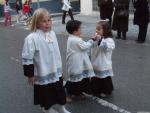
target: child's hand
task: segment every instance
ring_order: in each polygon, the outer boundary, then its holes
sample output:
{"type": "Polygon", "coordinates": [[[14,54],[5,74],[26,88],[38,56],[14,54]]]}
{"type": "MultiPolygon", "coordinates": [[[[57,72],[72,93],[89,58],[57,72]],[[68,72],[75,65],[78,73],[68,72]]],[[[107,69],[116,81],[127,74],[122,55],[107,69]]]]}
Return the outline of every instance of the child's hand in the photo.
{"type": "Polygon", "coordinates": [[[92,38],[93,41],[97,41],[97,33],[95,33],[95,34],[92,38]]]}
{"type": "Polygon", "coordinates": [[[92,40],[96,41],[101,39],[101,36],[96,33],[95,34],[92,38],[92,40]]]}
{"type": "Polygon", "coordinates": [[[36,80],[37,79],[33,76],[34,77],[29,77],[28,80],[29,85],[32,85],[33,86],[36,80]]]}
{"type": "Polygon", "coordinates": [[[94,41],[98,40],[97,39],[96,35],[95,37],[94,35],[91,39],[94,41]]]}
{"type": "Polygon", "coordinates": [[[95,35],[98,41],[99,40],[101,39],[101,35],[99,35],[96,33],[95,35]]]}

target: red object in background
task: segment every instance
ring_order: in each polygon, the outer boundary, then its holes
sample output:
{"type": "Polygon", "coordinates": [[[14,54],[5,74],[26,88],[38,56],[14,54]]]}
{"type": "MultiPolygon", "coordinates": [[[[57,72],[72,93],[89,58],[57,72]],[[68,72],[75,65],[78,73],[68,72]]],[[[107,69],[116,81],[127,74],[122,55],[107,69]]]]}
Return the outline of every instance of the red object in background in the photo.
{"type": "Polygon", "coordinates": [[[27,4],[25,4],[23,8],[23,14],[28,14],[31,10],[29,5],[27,4]]]}

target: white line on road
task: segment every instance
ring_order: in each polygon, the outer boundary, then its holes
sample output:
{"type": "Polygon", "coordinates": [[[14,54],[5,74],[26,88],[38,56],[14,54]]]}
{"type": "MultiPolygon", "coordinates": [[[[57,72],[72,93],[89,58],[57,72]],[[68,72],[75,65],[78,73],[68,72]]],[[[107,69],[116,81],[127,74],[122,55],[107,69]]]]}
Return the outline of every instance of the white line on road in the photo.
{"type": "Polygon", "coordinates": [[[150,112],[144,111],[139,111],[136,113],[150,113],[150,112]]]}
{"type": "Polygon", "coordinates": [[[85,94],[87,97],[95,101],[103,106],[110,108],[121,113],[132,113],[130,112],[115,105],[109,102],[107,102],[107,101],[94,96],[85,94]]]}

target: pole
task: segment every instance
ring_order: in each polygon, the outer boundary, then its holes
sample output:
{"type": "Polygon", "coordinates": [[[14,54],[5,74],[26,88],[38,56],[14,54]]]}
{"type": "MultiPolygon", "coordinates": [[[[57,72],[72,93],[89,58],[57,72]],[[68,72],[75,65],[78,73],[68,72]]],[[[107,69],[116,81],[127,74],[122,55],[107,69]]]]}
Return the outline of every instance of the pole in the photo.
{"type": "Polygon", "coordinates": [[[37,0],[37,8],[40,8],[40,2],[41,1],[37,0]]]}

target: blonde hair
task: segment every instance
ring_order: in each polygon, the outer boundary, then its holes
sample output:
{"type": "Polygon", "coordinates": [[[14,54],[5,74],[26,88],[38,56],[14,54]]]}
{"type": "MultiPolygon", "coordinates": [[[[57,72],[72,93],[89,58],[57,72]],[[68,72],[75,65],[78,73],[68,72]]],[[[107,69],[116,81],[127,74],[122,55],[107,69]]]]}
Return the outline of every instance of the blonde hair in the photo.
{"type": "Polygon", "coordinates": [[[47,16],[51,17],[50,13],[45,9],[44,8],[40,8],[36,10],[33,15],[32,20],[31,29],[29,29],[33,32],[34,32],[38,29],[38,25],[39,23],[45,15],[49,15],[47,16]]]}

